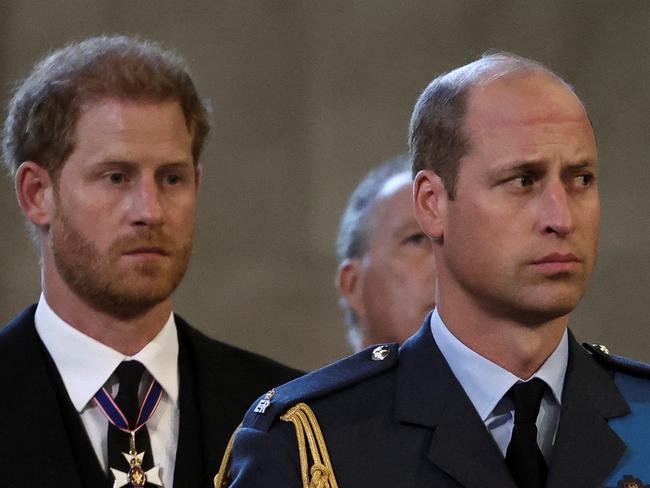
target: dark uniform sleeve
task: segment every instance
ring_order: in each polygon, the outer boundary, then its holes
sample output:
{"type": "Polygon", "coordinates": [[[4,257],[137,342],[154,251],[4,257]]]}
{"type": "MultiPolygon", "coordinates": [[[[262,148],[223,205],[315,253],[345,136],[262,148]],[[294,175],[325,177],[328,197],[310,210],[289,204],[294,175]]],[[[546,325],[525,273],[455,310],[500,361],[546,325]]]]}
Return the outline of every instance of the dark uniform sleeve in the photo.
{"type": "Polygon", "coordinates": [[[269,432],[245,427],[241,428],[236,435],[233,447],[233,456],[230,468],[231,483],[229,488],[302,488],[298,451],[295,433],[291,424],[282,422],[277,424],[269,432]]]}
{"type": "MultiPolygon", "coordinates": [[[[228,488],[303,488],[297,431],[292,419],[286,420],[284,414],[297,408],[307,408],[313,418],[317,417],[308,406],[313,401],[323,400],[342,389],[379,374],[394,367],[397,359],[397,343],[373,347],[313,372],[268,392],[252,405],[235,435],[230,456],[226,455],[228,467],[222,467],[228,488]]],[[[306,468],[309,472],[314,453],[308,448],[306,468]]],[[[305,428],[319,431],[320,427],[316,424],[305,428]]]]}

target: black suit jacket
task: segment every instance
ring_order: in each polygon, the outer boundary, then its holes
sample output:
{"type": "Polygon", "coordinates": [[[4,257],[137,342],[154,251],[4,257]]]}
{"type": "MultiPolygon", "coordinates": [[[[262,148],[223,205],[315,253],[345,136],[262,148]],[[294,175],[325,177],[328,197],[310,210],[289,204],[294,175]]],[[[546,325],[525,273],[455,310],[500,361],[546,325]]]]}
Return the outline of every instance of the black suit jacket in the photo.
{"type": "MultiPolygon", "coordinates": [[[[81,488],[98,479],[99,464],[78,415],[71,415],[71,404],[54,364],[35,330],[34,321],[35,305],[24,311],[0,331],[0,486],[10,488],[66,487],[81,488]]],[[[248,406],[255,397],[276,385],[296,377],[299,372],[262,357],[210,339],[176,316],[179,340],[180,416],[179,436],[174,485],[178,487],[210,487],[230,435],[248,406]]]]}
{"type": "MultiPolygon", "coordinates": [[[[389,344],[386,358],[372,354],[372,348],[305,376],[277,389],[269,407],[262,413],[249,410],[235,442],[230,473],[233,481],[230,488],[300,488],[299,460],[293,425],[278,419],[288,408],[303,401],[313,409],[322,429],[338,484],[342,488],[382,487],[387,488],[515,488],[500,451],[433,340],[427,319],[421,330],[401,347],[389,344]]],[[[546,486],[550,488],[600,487],[611,474],[618,476],[610,486],[616,486],[626,445],[608,423],[613,419],[628,419],[644,430],[650,426],[650,416],[635,419],[614,380],[614,372],[596,361],[570,335],[570,353],[563,394],[561,414],[546,486]]],[[[638,388],[650,390],[646,367],[640,369],[647,377],[639,379],[638,388]]],[[[624,466],[622,474],[648,476],[642,473],[626,472],[624,466]]],[[[646,449],[650,467],[650,444],[646,449]]]]}

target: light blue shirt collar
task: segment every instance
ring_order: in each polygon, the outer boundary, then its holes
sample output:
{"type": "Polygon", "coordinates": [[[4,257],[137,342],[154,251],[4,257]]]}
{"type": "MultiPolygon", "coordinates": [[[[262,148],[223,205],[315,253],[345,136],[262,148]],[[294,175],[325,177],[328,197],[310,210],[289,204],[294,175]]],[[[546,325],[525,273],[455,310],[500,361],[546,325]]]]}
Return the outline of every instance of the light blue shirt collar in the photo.
{"type": "MultiPolygon", "coordinates": [[[[454,336],[444,324],[437,310],[435,308],[431,316],[430,324],[433,337],[441,352],[484,423],[503,397],[514,384],[523,380],[469,348],[454,336]]],[[[562,392],[568,360],[568,335],[565,331],[560,343],[540,368],[533,376],[541,379],[550,387],[557,405],[561,405],[562,392]]]]}

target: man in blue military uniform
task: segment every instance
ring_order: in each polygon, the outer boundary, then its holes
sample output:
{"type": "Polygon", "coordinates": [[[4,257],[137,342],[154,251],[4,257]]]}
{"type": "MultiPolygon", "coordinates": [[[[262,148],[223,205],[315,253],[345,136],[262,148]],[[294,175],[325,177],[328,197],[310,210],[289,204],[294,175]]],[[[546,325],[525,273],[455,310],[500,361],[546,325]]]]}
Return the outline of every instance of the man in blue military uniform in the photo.
{"type": "Polygon", "coordinates": [[[584,106],[567,83],[539,63],[509,54],[491,54],[435,79],[420,96],[411,119],[410,144],[415,176],[414,187],[416,215],[425,233],[432,239],[438,273],[436,306],[419,331],[402,346],[376,346],[269,392],[251,408],[235,438],[229,467],[225,462],[215,483],[239,488],[289,487],[469,487],[473,488],[606,487],[643,487],[649,484],[650,387],[648,366],[608,355],[600,346],[581,347],[568,330],[569,316],[584,294],[596,260],[600,210],[597,180],[597,152],[594,132],[584,106]]]}

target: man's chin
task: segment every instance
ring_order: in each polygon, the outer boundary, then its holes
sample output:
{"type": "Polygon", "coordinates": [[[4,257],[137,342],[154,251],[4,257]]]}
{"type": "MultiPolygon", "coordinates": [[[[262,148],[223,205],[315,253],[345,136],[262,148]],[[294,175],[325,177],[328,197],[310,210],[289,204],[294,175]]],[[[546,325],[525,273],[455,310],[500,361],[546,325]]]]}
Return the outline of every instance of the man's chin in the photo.
{"type": "Polygon", "coordinates": [[[564,296],[562,299],[539,301],[534,302],[520,308],[520,317],[518,318],[522,323],[533,327],[542,325],[557,319],[568,315],[573,312],[580,301],[572,297],[564,296]]]}
{"type": "Polygon", "coordinates": [[[102,285],[97,283],[94,285],[86,281],[86,286],[78,288],[76,291],[93,309],[117,318],[123,320],[133,319],[144,315],[158,305],[168,300],[181,281],[184,273],[178,273],[171,274],[168,270],[162,269],[158,266],[147,266],[142,269],[134,270],[122,274],[120,279],[115,277],[102,285]]]}
{"type": "Polygon", "coordinates": [[[93,309],[121,320],[128,320],[137,318],[145,315],[155,307],[169,299],[172,293],[167,290],[158,293],[154,290],[148,290],[147,293],[139,293],[136,292],[126,295],[127,290],[122,289],[119,294],[115,294],[105,293],[100,296],[86,296],[85,300],[93,309]]]}

